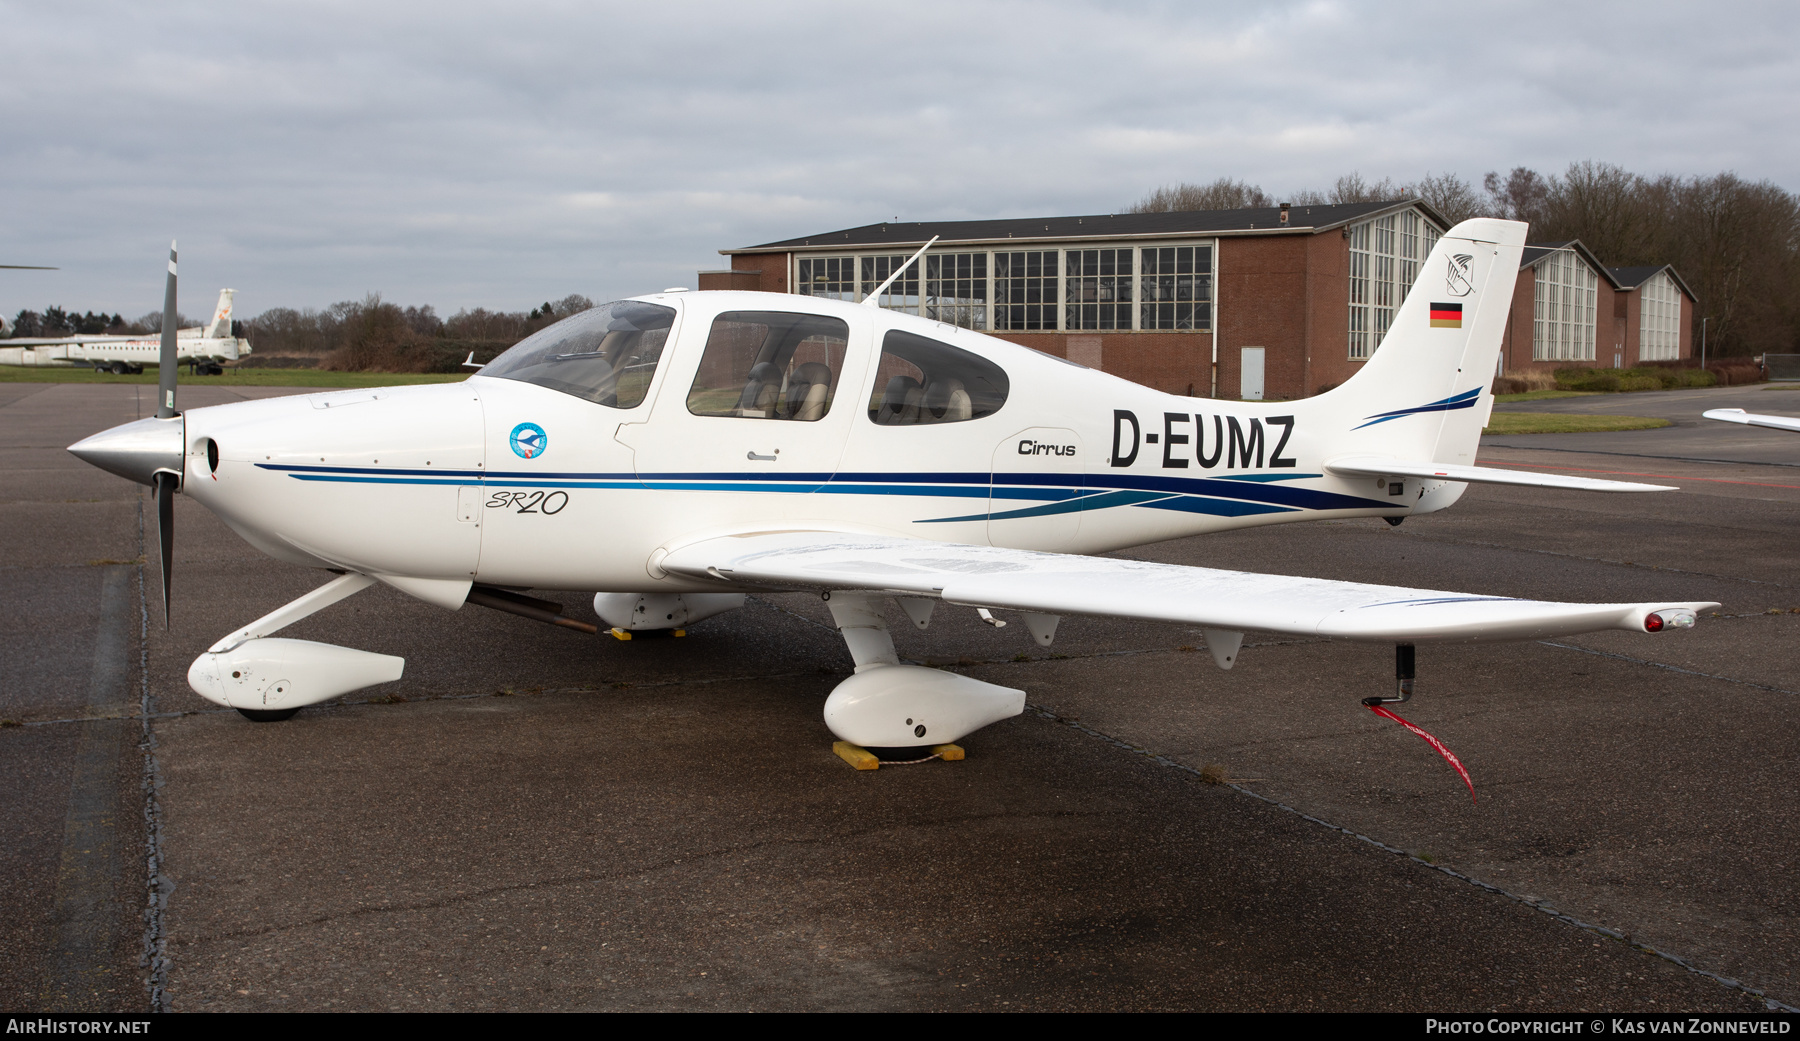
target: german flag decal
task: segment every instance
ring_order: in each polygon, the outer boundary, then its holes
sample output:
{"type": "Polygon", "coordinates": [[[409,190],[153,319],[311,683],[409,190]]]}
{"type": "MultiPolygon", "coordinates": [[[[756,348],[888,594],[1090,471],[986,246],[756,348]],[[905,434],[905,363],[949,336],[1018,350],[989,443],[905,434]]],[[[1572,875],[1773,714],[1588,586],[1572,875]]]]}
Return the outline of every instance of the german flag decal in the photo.
{"type": "Polygon", "coordinates": [[[1432,302],[1430,306],[1430,327],[1435,328],[1445,328],[1458,329],[1462,328],[1463,318],[1463,305],[1459,303],[1448,303],[1432,302]]]}

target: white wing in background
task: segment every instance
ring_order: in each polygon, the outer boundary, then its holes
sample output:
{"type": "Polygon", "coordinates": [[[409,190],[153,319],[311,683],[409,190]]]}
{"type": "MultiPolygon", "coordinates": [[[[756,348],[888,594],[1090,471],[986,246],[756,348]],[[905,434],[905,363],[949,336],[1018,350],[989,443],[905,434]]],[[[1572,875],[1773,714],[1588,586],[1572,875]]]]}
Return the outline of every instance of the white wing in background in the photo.
{"type": "Polygon", "coordinates": [[[1752,426],[1796,432],[1800,432],[1800,419],[1788,417],[1749,413],[1742,409],[1731,408],[1708,410],[1702,413],[1704,418],[1752,426]]]}
{"type": "Polygon", "coordinates": [[[1189,567],[1137,561],[828,532],[781,532],[709,539],[674,550],[658,562],[668,572],[768,588],[878,591],[903,596],[933,597],[961,605],[1053,615],[1080,614],[1382,642],[1480,642],[1534,639],[1608,629],[1642,632],[1692,626],[1696,612],[1719,607],[1716,603],[1573,604],[1189,567]]]}

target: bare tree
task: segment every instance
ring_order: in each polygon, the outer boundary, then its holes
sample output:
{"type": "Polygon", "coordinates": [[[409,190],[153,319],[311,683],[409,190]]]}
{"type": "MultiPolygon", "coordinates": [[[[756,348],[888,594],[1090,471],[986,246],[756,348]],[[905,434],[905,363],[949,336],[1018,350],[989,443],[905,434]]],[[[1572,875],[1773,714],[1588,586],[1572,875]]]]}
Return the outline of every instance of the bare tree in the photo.
{"type": "Polygon", "coordinates": [[[1551,178],[1543,213],[1534,231],[1534,237],[1552,240],[1580,239],[1611,264],[1644,263],[1652,241],[1644,179],[1617,166],[1588,160],[1572,164],[1561,178],[1551,178]]]}
{"type": "Polygon", "coordinates": [[[1489,197],[1491,215],[1501,218],[1536,223],[1541,219],[1550,193],[1550,183],[1536,172],[1525,167],[1516,167],[1503,179],[1495,172],[1488,172],[1484,179],[1484,188],[1489,197]]]}
{"type": "Polygon", "coordinates": [[[1164,186],[1151,192],[1127,211],[1134,213],[1202,211],[1269,207],[1275,204],[1259,186],[1223,177],[1206,184],[1182,183],[1173,187],[1164,186]]]}
{"type": "Polygon", "coordinates": [[[1357,170],[1337,179],[1327,199],[1332,204],[1350,204],[1389,201],[1404,197],[1408,190],[1387,177],[1375,182],[1366,181],[1357,170]]]}
{"type": "Polygon", "coordinates": [[[1436,175],[1428,173],[1408,189],[1408,193],[1417,197],[1434,208],[1453,225],[1465,220],[1489,215],[1489,206],[1477,194],[1472,185],[1451,173],[1436,175]]]}

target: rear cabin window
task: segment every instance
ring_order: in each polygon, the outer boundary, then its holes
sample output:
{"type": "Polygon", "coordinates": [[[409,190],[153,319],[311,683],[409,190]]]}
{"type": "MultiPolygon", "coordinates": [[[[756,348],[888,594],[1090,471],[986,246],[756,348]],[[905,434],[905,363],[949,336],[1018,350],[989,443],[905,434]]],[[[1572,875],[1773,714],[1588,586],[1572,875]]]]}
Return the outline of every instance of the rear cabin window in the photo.
{"type": "Polygon", "coordinates": [[[1005,372],[992,362],[972,353],[932,339],[899,330],[891,330],[886,334],[868,412],[871,420],[880,425],[913,425],[955,422],[983,418],[999,410],[1008,396],[1009,382],[1005,372]]]}
{"type": "Polygon", "coordinates": [[[479,375],[517,380],[564,392],[608,407],[631,408],[643,402],[677,312],[668,307],[637,301],[621,301],[598,306],[551,325],[510,348],[480,370],[479,375]]]}
{"type": "Polygon", "coordinates": [[[696,377],[687,399],[688,410],[694,415],[803,421],[817,421],[829,413],[846,352],[849,325],[839,319],[816,315],[780,312],[744,311],[722,313],[714,320],[696,377]]]}

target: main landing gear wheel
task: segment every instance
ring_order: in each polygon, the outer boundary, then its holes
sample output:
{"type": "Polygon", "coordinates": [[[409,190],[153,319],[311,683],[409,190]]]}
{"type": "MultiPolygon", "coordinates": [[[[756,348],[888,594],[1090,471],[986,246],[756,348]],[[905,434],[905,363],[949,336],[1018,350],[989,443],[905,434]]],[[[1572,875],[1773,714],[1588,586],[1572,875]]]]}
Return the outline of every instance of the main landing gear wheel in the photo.
{"type": "Polygon", "coordinates": [[[238,712],[250,721],[258,723],[265,723],[285,721],[297,714],[300,708],[293,708],[278,710],[256,710],[239,708],[238,712]]]}

